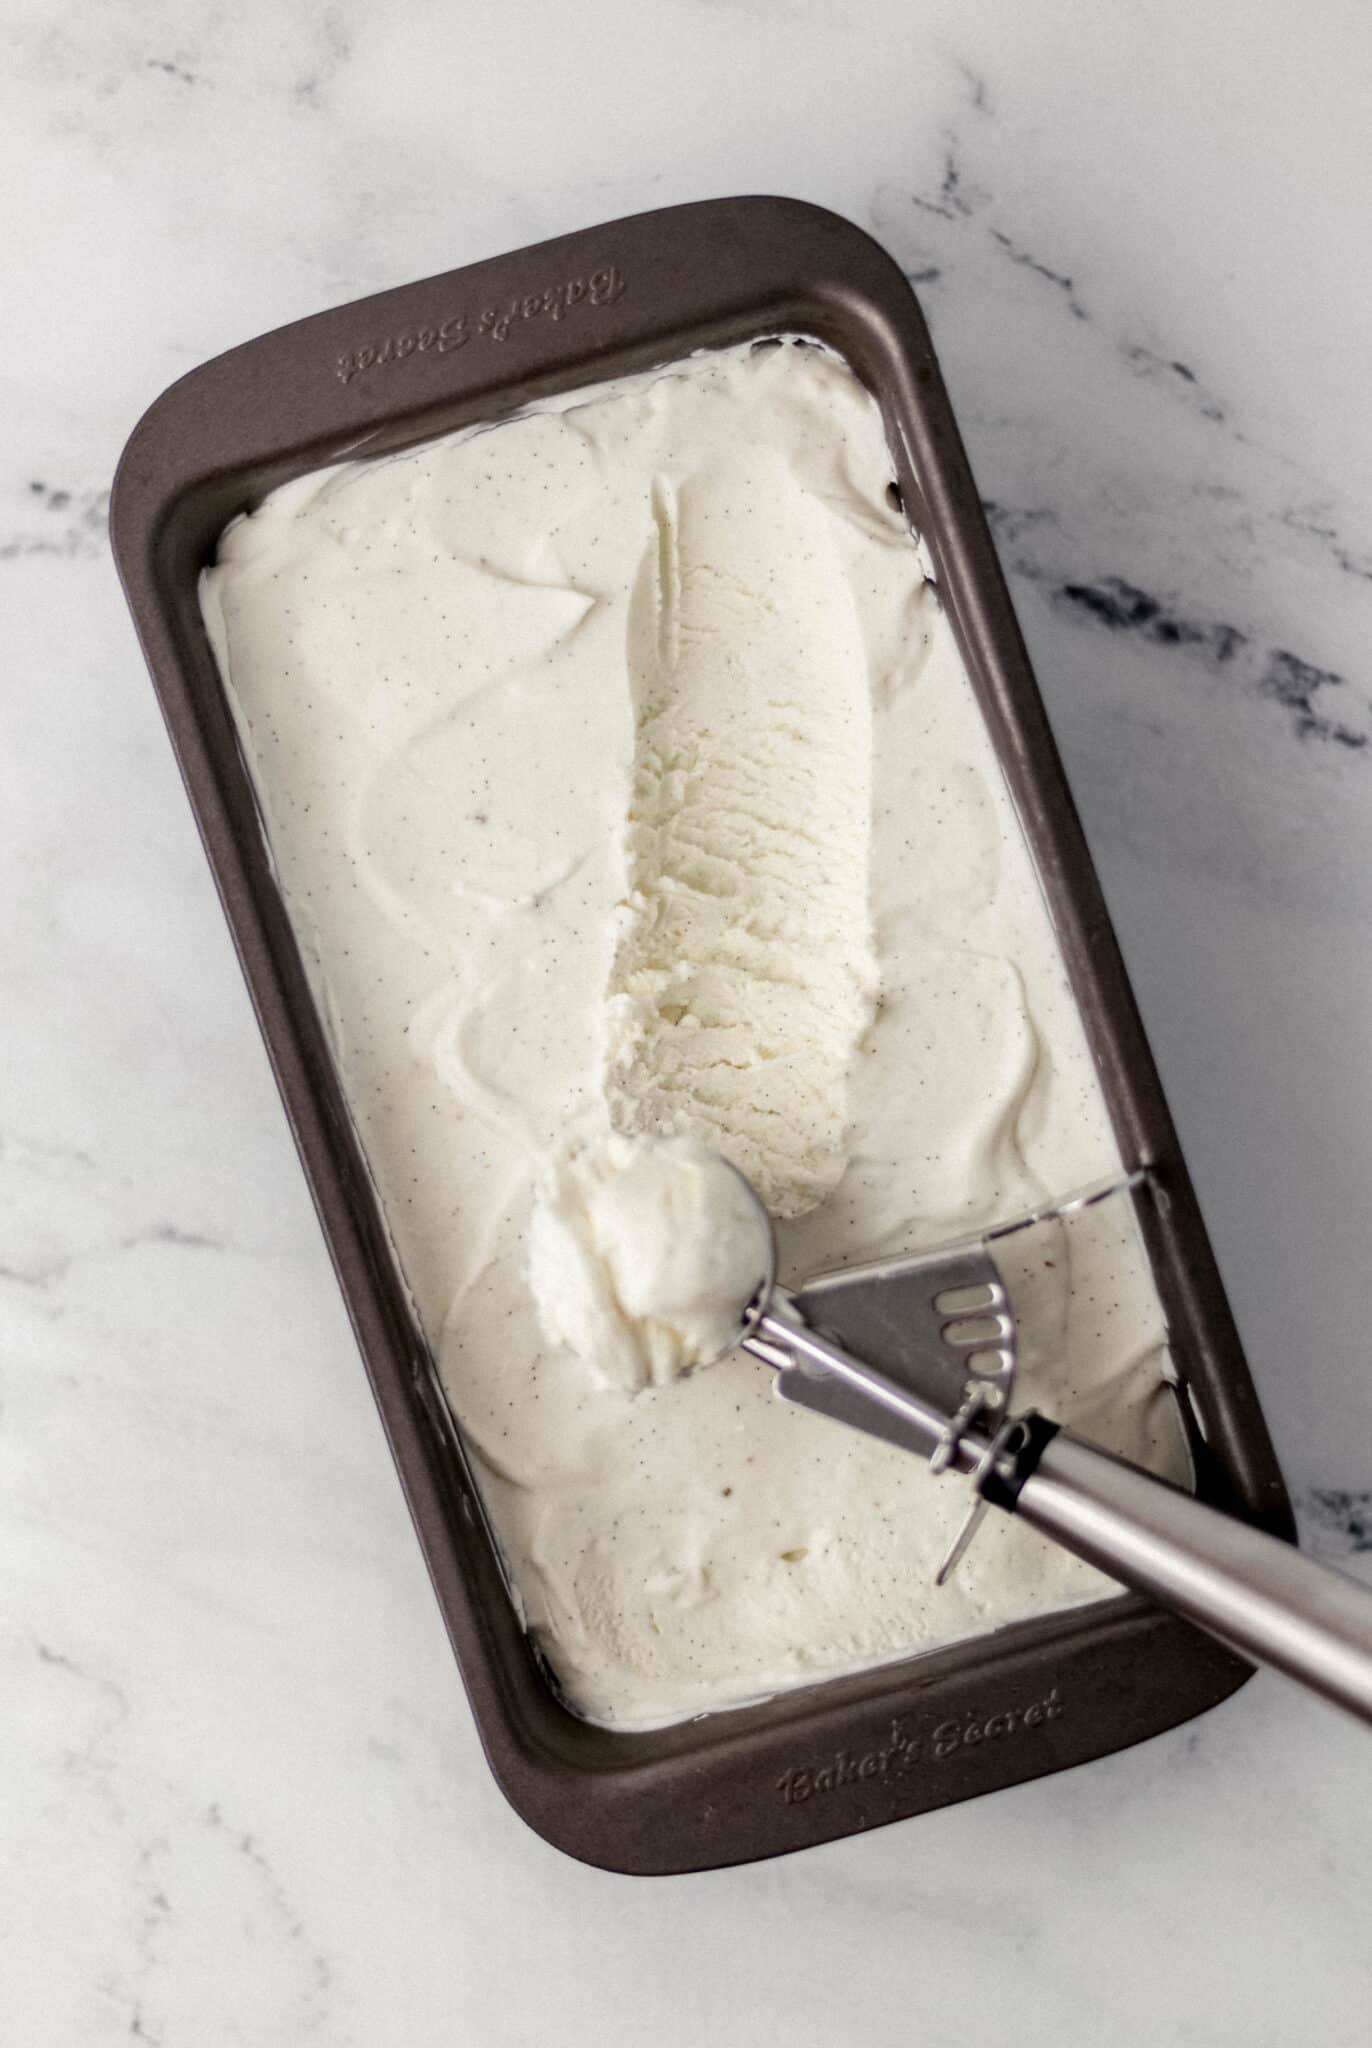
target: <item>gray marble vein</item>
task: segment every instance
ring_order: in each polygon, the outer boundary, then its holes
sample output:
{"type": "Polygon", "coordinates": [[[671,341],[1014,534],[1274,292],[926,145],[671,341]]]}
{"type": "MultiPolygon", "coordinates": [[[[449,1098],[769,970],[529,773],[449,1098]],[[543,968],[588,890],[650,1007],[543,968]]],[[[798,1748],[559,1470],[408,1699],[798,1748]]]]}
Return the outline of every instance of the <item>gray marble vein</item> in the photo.
{"type": "Polygon", "coordinates": [[[105,558],[109,488],[68,488],[32,478],[18,504],[0,510],[0,564],[32,556],[105,558]]]}

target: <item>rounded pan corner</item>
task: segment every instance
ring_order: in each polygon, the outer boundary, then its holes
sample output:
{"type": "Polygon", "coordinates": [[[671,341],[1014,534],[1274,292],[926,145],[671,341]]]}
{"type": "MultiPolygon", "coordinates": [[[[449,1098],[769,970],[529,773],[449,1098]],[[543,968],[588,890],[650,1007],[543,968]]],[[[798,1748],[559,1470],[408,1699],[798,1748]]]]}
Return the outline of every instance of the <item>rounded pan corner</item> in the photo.
{"type": "Polygon", "coordinates": [[[776,242],[779,229],[789,242],[798,242],[808,260],[849,256],[908,290],[908,283],[895,259],[873,234],[850,217],[816,201],[780,193],[757,192],[682,203],[631,217],[616,225],[650,224],[658,230],[694,216],[701,225],[742,226],[776,242]]]}
{"type": "Polygon", "coordinates": [[[203,365],[161,392],[144,410],[123,445],[111,482],[107,519],[112,554],[122,583],[131,598],[137,566],[145,548],[149,531],[150,483],[164,481],[158,456],[164,418],[173,407],[181,384],[200,375],[203,365]]]}
{"type": "Polygon", "coordinates": [[[810,250],[844,254],[860,262],[871,275],[898,289],[903,298],[915,297],[908,279],[893,255],[872,232],[848,216],[817,202],[785,195],[757,194],[719,203],[756,211],[759,225],[783,221],[802,231],[810,250]]]}
{"type": "Polygon", "coordinates": [[[232,358],[252,352],[258,344],[249,341],[223,352],[181,374],[149,402],[131,430],[120,453],[111,482],[108,521],[115,561],[121,565],[133,559],[153,526],[197,470],[196,456],[208,403],[232,358]]]}

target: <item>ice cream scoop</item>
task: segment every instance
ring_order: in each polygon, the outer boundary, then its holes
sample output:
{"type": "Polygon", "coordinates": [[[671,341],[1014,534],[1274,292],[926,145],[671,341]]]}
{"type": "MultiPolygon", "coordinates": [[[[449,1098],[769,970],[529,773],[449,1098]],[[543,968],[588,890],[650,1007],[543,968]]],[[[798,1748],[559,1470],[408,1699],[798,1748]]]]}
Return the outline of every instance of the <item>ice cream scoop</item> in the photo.
{"type": "MultiPolygon", "coordinates": [[[[823,1275],[791,1292],[771,1282],[745,1307],[738,1342],[775,1370],[780,1397],[925,1456],[933,1470],[965,1473],[972,1480],[968,1512],[937,1576],[942,1584],[962,1555],[988,1506],[1005,1510],[1127,1586],[1158,1600],[1244,1656],[1276,1670],[1372,1724],[1372,1590],[1299,1554],[1292,1546],[1079,1438],[1032,1410],[1010,1413],[1017,1364],[1016,1325],[990,1243],[1050,1217],[1063,1217],[1149,1180],[1142,1169],[1119,1181],[1098,1184],[974,1240],[823,1275]]],[[[757,1195],[758,1227],[771,1226],[757,1195]]]]}
{"type": "Polygon", "coordinates": [[[548,1174],[537,1196],[529,1234],[529,1280],[547,1338],[574,1351],[597,1378],[634,1391],[667,1383],[698,1366],[712,1363],[739,1343],[750,1303],[767,1298],[775,1280],[775,1255],[770,1217],[748,1182],[720,1154],[693,1137],[652,1138],[611,1135],[571,1152],[548,1174]]]}
{"type": "Polygon", "coordinates": [[[573,1153],[544,1184],[530,1231],[530,1280],[548,1336],[629,1391],[660,1385],[739,1346],[772,1367],[780,1397],[923,1456],[934,1470],[970,1476],[969,1511],[937,1577],[951,1573],[988,1506],[1013,1513],[1081,1558],[1172,1608],[1241,1653],[1278,1670],[1372,1722],[1372,1593],[1138,1467],[1073,1437],[1033,1410],[1011,1413],[1017,1363],[1016,1324],[991,1243],[1049,1218],[1060,1219],[1147,1181],[1146,1171],[1093,1186],[973,1240],[826,1274],[791,1291],[778,1285],[772,1218],[744,1173],[699,1140],[611,1137],[573,1153]]]}

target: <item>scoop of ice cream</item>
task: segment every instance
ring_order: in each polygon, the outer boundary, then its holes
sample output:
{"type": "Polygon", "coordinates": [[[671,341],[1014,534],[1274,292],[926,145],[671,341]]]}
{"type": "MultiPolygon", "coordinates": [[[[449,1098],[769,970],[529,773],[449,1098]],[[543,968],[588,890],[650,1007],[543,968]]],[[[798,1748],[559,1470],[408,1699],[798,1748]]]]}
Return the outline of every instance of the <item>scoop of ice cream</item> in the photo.
{"type": "Polygon", "coordinates": [[[536,1201],[529,1237],[529,1280],[547,1338],[576,1352],[599,1379],[634,1391],[666,1383],[696,1366],[714,1362],[737,1342],[745,1311],[769,1269],[770,1239],[766,1217],[738,1175],[720,1155],[694,1138],[652,1139],[615,1135],[564,1160],[549,1176],[536,1201]]]}

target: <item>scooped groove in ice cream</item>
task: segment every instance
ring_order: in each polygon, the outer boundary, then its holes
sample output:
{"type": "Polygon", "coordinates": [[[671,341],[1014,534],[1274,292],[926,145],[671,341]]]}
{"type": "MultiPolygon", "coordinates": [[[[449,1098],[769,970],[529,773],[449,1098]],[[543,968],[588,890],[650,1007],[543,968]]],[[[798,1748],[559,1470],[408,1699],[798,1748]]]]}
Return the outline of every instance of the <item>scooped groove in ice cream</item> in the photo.
{"type": "Polygon", "coordinates": [[[737,1171],[718,1153],[694,1138],[632,1139],[616,1134],[557,1163],[536,1195],[529,1231],[529,1278],[548,1342],[570,1349],[600,1380],[632,1391],[666,1384],[698,1366],[713,1364],[737,1344],[748,1307],[767,1275],[771,1252],[768,1221],[737,1171]]]}
{"type": "Polygon", "coordinates": [[[647,553],[629,611],[628,664],[636,722],[628,843],[628,902],[619,919],[608,1015],[609,1107],[617,1129],[707,1133],[727,1148],[772,1211],[787,1218],[812,1208],[837,1185],[847,1163],[849,1067],[872,1019],[878,983],[868,904],[872,745],[871,684],[851,587],[824,504],[801,488],[777,450],[748,447],[697,467],[676,488],[659,481],[651,501],[658,545],[647,553]]]}
{"type": "MultiPolygon", "coordinates": [[[[380,461],[350,463],[285,485],[227,531],[201,594],[287,909],[420,1327],[434,1352],[524,1616],[572,1708],[612,1727],[648,1727],[889,1660],[1110,1588],[1007,1517],[990,1522],[946,1589],[932,1575],[963,1512],[963,1487],[891,1447],[774,1399],[768,1370],[740,1349],[673,1379],[597,1346],[594,1369],[544,1332],[528,1281],[531,1209],[552,1160],[655,1134],[703,1141],[747,1172],[776,1211],[780,1281],[936,1244],[1118,1171],[1120,1155],[1018,819],[922,553],[888,493],[893,473],[878,406],[842,362],[817,346],[775,344],[702,356],[380,461]]],[[[1004,1241],[1026,1400],[1135,1460],[1179,1472],[1179,1442],[1161,1378],[1163,1323],[1132,1214],[1106,1203],[1071,1225],[1004,1241]]],[[[663,1273],[662,1240],[638,1217],[637,1277],[663,1273]]]]}

